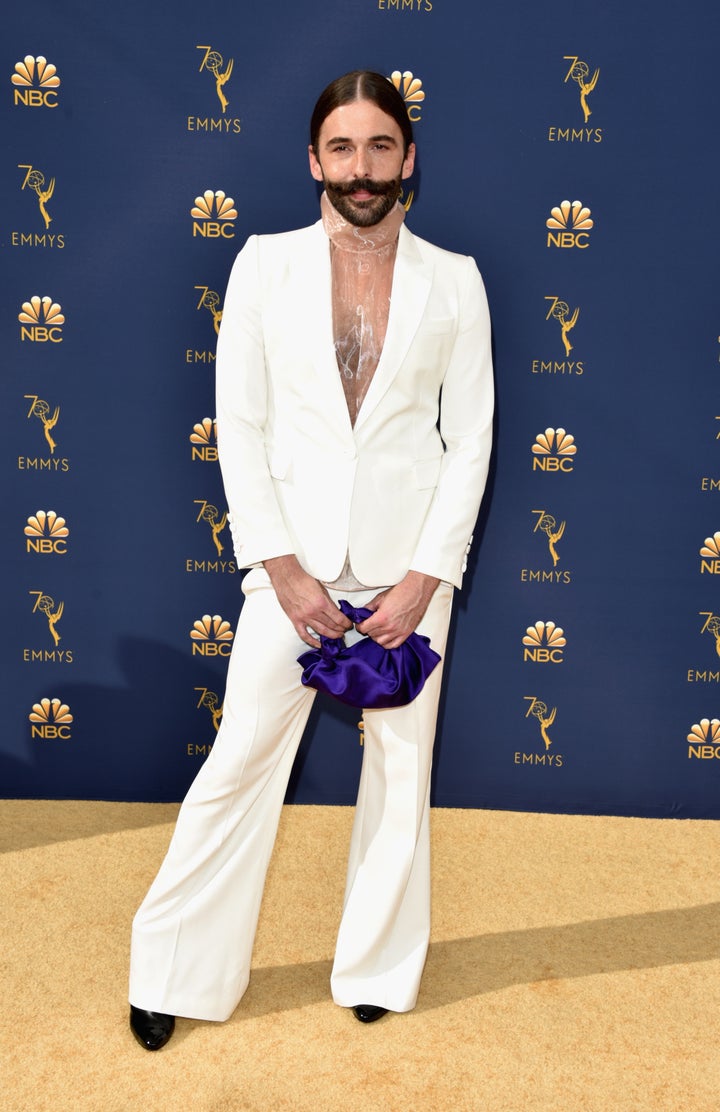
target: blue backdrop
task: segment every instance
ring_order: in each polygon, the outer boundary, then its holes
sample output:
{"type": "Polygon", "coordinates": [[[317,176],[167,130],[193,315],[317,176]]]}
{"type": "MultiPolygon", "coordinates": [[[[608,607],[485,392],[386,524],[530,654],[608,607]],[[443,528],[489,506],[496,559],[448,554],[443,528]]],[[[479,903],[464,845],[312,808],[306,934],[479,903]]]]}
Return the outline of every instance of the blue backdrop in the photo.
{"type": "MultiPolygon", "coordinates": [[[[438,742],[433,797],[436,804],[576,812],[718,817],[720,776],[720,459],[717,152],[718,84],[714,76],[720,16],[713,0],[647,5],[609,0],[601,7],[570,2],[557,12],[526,0],[378,0],[218,5],[211,13],[188,1],[131,0],[109,11],[83,0],[41,1],[6,13],[2,53],[2,245],[3,577],[1,793],[7,796],[179,800],[214,740],[240,598],[215,450],[213,384],[216,331],[230,265],[248,234],[300,227],[317,219],[317,190],[306,168],[307,121],[318,92],[333,76],[358,67],[376,68],[398,82],[415,124],[419,155],[408,220],[413,231],[443,246],[474,255],[486,280],[493,321],[498,395],[497,434],[491,480],[454,626],[438,742]]],[[[301,802],[353,802],[361,757],[357,714],[319,700],[293,776],[289,798],[301,802]]]]}

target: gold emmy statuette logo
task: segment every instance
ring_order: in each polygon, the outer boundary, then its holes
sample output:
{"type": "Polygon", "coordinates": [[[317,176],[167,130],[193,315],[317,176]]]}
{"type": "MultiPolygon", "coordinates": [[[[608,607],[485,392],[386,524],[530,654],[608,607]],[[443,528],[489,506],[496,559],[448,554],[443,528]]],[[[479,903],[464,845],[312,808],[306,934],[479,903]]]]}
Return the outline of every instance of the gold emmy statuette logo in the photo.
{"type": "Polygon", "coordinates": [[[575,326],[579,316],[580,310],[577,306],[571,316],[569,306],[565,301],[553,296],[546,296],[545,300],[550,301],[551,305],[545,319],[549,320],[551,316],[559,322],[561,333],[561,338],[567,358],[574,347],[570,341],[569,334],[575,326]]]}
{"type": "Polygon", "coordinates": [[[193,655],[201,655],[206,657],[223,656],[229,656],[231,649],[231,644],[234,634],[229,623],[219,615],[210,616],[206,614],[201,619],[194,621],[190,636],[193,642],[192,649],[193,655]]]}
{"type": "Polygon", "coordinates": [[[57,107],[57,89],[61,83],[55,66],[43,57],[27,55],[21,62],[16,63],[11,80],[14,87],[14,105],[22,104],[29,107],[57,107]]]}
{"type": "Polygon", "coordinates": [[[531,450],[534,457],[533,462],[533,470],[541,470],[547,472],[571,472],[573,468],[573,459],[577,451],[573,436],[569,434],[562,428],[555,429],[547,428],[544,432],[537,435],[531,450]]]}
{"type": "Polygon", "coordinates": [[[62,327],[66,321],[60,305],[47,296],[40,297],[35,295],[29,301],[23,302],[18,318],[21,325],[21,341],[28,340],[34,342],[62,342],[62,327]]]}
{"type": "Polygon", "coordinates": [[[35,514],[30,516],[24,529],[24,533],[27,538],[26,549],[28,553],[51,554],[64,555],[67,551],[67,539],[69,531],[64,518],[57,515],[54,510],[46,511],[38,510],[35,514]]]}
{"type": "Polygon", "coordinates": [[[218,293],[206,286],[195,286],[194,289],[202,291],[202,296],[196,307],[198,311],[202,308],[207,309],[211,314],[213,321],[213,325],[216,335],[219,333],[223,312],[220,307],[220,297],[218,293]]]}
{"type": "Polygon", "coordinates": [[[549,230],[547,238],[547,247],[571,248],[576,247],[583,249],[589,247],[589,232],[593,227],[594,222],[591,218],[591,210],[583,205],[579,200],[563,200],[559,206],[552,207],[550,216],[546,222],[546,226],[549,230]]]}
{"type": "Polygon", "coordinates": [[[533,531],[534,533],[539,530],[546,534],[548,543],[548,547],[553,563],[553,567],[556,567],[560,558],[556,548],[556,544],[562,537],[565,531],[566,523],[564,520],[558,528],[555,517],[542,510],[534,510],[531,512],[539,517],[533,531]]]}
{"type": "Polygon", "coordinates": [[[700,612],[700,615],[706,619],[701,629],[701,633],[708,632],[714,639],[716,655],[720,656],[720,618],[711,612],[700,612]]]}
{"type": "Polygon", "coordinates": [[[559,664],[563,662],[563,649],[567,644],[563,629],[551,621],[538,621],[528,627],[522,641],[524,647],[523,658],[524,662],[559,664]]]}
{"type": "Polygon", "coordinates": [[[57,739],[71,740],[70,724],[74,721],[68,705],[63,703],[58,697],[44,698],[33,704],[31,712],[28,717],[31,724],[31,738],[41,738],[45,740],[53,740],[57,739]]]}
{"type": "Polygon", "coordinates": [[[207,708],[210,713],[213,727],[216,733],[218,732],[223,712],[223,705],[219,703],[219,699],[216,693],[205,688],[198,687],[194,689],[200,693],[200,697],[196,707],[201,708],[207,708]]]}
{"type": "Polygon", "coordinates": [[[52,429],[54,429],[58,421],[60,412],[60,407],[56,406],[52,413],[50,412],[51,408],[48,402],[40,398],[36,395],[25,395],[24,397],[32,401],[32,404],[26,418],[36,417],[41,421],[45,438],[50,449],[51,454],[53,454],[57,445],[51,434],[52,429]]]}
{"type": "Polygon", "coordinates": [[[557,708],[553,707],[552,711],[548,713],[548,708],[546,704],[534,697],[524,697],[530,704],[526,714],[526,718],[531,715],[537,719],[540,727],[540,732],[547,752],[553,742],[546,731],[554,723],[556,716],[557,708]]]}
{"type": "Polygon", "coordinates": [[[222,55],[209,46],[197,45],[196,49],[205,51],[203,59],[199,68],[199,72],[206,70],[215,78],[215,89],[224,115],[229,102],[223,90],[229,80],[233,70],[234,60],[230,59],[223,72],[224,61],[222,55]]]}
{"type": "Polygon", "coordinates": [[[588,122],[589,117],[592,113],[587,101],[587,97],[596,87],[600,72],[599,68],[595,70],[592,78],[588,79],[590,70],[588,65],[576,56],[563,56],[565,60],[569,60],[571,63],[564,80],[566,84],[570,78],[578,84],[580,95],[580,101],[585,123],[588,122]]]}
{"type": "Polygon", "coordinates": [[[199,460],[213,462],[217,461],[217,432],[216,421],[206,416],[201,422],[195,424],[189,438],[192,445],[191,456],[192,460],[199,460]]]}
{"type": "Polygon", "coordinates": [[[422,88],[422,81],[410,71],[401,72],[397,70],[391,74],[389,79],[404,99],[411,122],[416,123],[421,120],[421,106],[425,99],[425,93],[422,88]]]}
{"type": "Polygon", "coordinates": [[[26,187],[36,192],[39,210],[47,230],[52,220],[45,203],[53,197],[55,186],[55,177],[52,178],[46,188],[44,174],[30,165],[18,164],[18,168],[27,170],[22,186],[23,191],[26,187]]]}
{"type": "Polygon", "coordinates": [[[196,504],[200,505],[201,509],[195,521],[199,522],[202,520],[208,523],[211,533],[212,540],[215,546],[218,556],[225,550],[220,540],[220,534],[227,524],[228,518],[227,512],[223,513],[219,518],[219,511],[217,507],[205,501],[199,500],[195,500],[196,504]]]}
{"type": "Polygon", "coordinates": [[[40,591],[29,591],[31,595],[36,596],[36,600],[32,612],[35,613],[39,612],[45,615],[47,622],[49,631],[56,648],[58,647],[61,637],[56,628],[64,612],[64,602],[60,602],[57,607],[52,597],[40,591]]]}
{"type": "Polygon", "coordinates": [[[193,237],[199,235],[205,238],[216,238],[220,237],[228,239],[234,237],[234,221],[238,214],[234,206],[234,200],[226,195],[222,190],[206,190],[201,196],[197,196],[190,213],[193,218],[193,237]]]}
{"type": "Polygon", "coordinates": [[[720,721],[716,718],[711,719],[703,718],[699,723],[693,724],[690,732],[687,736],[688,746],[688,758],[705,759],[720,759],[720,721]]]}
{"type": "Polygon", "coordinates": [[[700,569],[701,573],[720,574],[720,531],[716,531],[712,536],[706,537],[704,542],[699,551],[702,558],[700,569]]]}

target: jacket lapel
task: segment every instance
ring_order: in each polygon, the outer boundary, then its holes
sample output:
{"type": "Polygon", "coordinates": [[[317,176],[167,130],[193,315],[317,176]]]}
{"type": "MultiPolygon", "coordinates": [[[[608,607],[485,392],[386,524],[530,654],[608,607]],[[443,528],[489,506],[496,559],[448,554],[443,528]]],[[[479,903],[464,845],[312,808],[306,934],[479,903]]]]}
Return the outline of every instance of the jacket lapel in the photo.
{"type": "Polygon", "coordinates": [[[390,310],[385,340],[378,365],[360,409],[355,425],[356,430],[365,422],[381,400],[395,377],[406,355],[424,314],[432,283],[432,266],[423,262],[413,234],[402,224],[400,231],[392,285],[390,310]]]}
{"type": "Polygon", "coordinates": [[[317,373],[323,382],[325,395],[328,399],[328,408],[340,409],[338,417],[350,427],[350,420],[338,369],[333,338],[332,305],[332,285],[329,243],[321,221],[307,229],[307,241],[299,241],[293,272],[295,304],[300,307],[300,322],[299,349],[307,353],[317,373]]]}

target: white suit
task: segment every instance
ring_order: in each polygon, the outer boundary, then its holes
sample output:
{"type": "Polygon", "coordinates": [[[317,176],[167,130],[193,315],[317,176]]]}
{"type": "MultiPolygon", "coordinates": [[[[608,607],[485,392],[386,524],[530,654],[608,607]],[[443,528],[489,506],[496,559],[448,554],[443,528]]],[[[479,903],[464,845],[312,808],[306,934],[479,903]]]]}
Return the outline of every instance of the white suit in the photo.
{"type": "MultiPolygon", "coordinates": [[[[228,286],[217,352],[218,445],[238,564],[253,569],[242,584],[245,596],[230,663],[222,724],[214,748],[186,797],[167,857],[134,922],[130,1001],[148,1010],[215,1020],[229,1017],[246,987],[262,888],[288,778],[315,693],[301,685],[296,657],[307,648],[280,607],[261,561],[294,552],[305,570],[324,583],[336,581],[349,554],[353,574],[370,589],[351,596],[357,607],[413,569],[442,580],[419,627],[443,655],[454,586],[460,586],[486,476],[490,449],[493,399],[489,320],[482,282],[472,259],[446,252],[400,229],[387,331],[381,358],[353,427],[342,390],[333,342],[329,243],[321,222],[296,232],[251,238],[237,259],[228,286]]],[[[364,712],[365,752],[349,861],[347,888],[332,977],[333,999],[344,1006],[366,1003],[406,1012],[415,1004],[429,939],[429,785],[441,669],[438,665],[418,697],[406,707],[364,712]]]]}

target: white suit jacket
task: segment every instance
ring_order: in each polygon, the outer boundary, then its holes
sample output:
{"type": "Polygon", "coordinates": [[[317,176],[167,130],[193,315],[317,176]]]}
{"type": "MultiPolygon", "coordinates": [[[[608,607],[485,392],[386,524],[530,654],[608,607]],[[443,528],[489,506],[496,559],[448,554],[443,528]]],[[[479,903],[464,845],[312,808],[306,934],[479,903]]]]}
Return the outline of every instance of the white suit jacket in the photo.
{"type": "Polygon", "coordinates": [[[238,567],[246,567],[285,553],[295,553],[304,569],[324,583],[339,577],[348,554],[355,577],[367,587],[392,585],[412,568],[460,586],[486,476],[491,445],[493,397],[489,318],[483,284],[473,259],[439,249],[401,227],[393,279],[390,312],[382,355],[353,428],[339,377],[333,339],[329,241],[321,223],[289,233],[250,238],[236,259],[228,285],[217,349],[217,421],[218,447],[238,567]]]}

